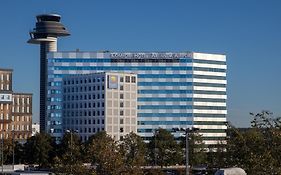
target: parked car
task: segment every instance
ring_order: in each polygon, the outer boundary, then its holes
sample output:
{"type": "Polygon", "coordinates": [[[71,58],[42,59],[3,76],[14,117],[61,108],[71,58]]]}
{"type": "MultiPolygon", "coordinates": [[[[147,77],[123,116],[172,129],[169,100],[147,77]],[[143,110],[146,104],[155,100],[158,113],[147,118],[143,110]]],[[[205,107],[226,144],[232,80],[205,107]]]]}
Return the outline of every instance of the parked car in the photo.
{"type": "Polygon", "coordinates": [[[220,169],[216,171],[215,175],[247,175],[247,173],[241,168],[222,168],[224,169],[220,169]]]}

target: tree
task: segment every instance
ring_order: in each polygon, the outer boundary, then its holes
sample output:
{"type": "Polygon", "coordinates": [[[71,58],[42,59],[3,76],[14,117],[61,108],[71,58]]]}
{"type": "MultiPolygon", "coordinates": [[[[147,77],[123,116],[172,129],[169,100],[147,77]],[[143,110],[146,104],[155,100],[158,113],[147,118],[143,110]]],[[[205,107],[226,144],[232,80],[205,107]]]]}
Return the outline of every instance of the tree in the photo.
{"type": "Polygon", "coordinates": [[[30,164],[39,164],[40,169],[41,168],[45,168],[50,167],[50,164],[51,160],[49,156],[52,150],[51,142],[53,141],[50,135],[45,133],[40,133],[27,139],[27,141],[24,146],[25,157],[25,161],[30,164]]]}
{"type": "Polygon", "coordinates": [[[242,131],[232,127],[229,131],[229,137],[228,141],[226,155],[227,153],[226,159],[227,165],[231,167],[236,166],[243,168],[249,174],[265,175],[268,174],[281,174],[281,170],[280,166],[281,160],[280,154],[281,150],[281,141],[280,118],[275,118],[270,111],[263,111],[257,114],[250,113],[254,118],[252,122],[252,128],[242,131]]]}
{"type": "Polygon", "coordinates": [[[117,175],[121,174],[124,170],[124,164],[123,159],[118,146],[114,140],[108,135],[103,131],[104,132],[99,132],[91,137],[90,138],[87,144],[87,151],[92,164],[96,166],[96,173],[99,175],[117,175]]]}
{"type": "Polygon", "coordinates": [[[135,175],[139,175],[143,174],[142,168],[140,167],[145,165],[145,158],[146,150],[146,146],[141,137],[136,134],[131,132],[132,133],[127,134],[121,142],[120,145],[120,150],[124,160],[125,170],[127,174],[135,175]]]}
{"type": "MultiPolygon", "coordinates": [[[[206,164],[207,160],[207,158],[206,147],[204,143],[201,135],[196,132],[192,132],[190,133],[189,134],[189,140],[188,144],[189,152],[189,163],[192,165],[201,165],[206,164]]],[[[180,138],[181,142],[181,148],[185,150],[186,146],[186,138],[184,137],[182,137],[180,138]]],[[[184,161],[185,163],[185,158],[184,161]]]]}
{"type": "Polygon", "coordinates": [[[161,128],[157,130],[156,129],[155,134],[149,144],[149,153],[150,161],[156,165],[160,165],[161,167],[165,166],[178,164],[181,162],[183,155],[182,150],[179,145],[176,141],[172,134],[168,131],[161,128]]]}
{"type": "Polygon", "coordinates": [[[90,169],[84,166],[83,165],[83,161],[81,152],[82,152],[81,148],[82,148],[80,140],[78,135],[74,133],[70,132],[72,133],[65,133],[61,142],[59,145],[59,152],[60,154],[55,157],[54,162],[53,168],[56,174],[87,174],[91,173],[90,169]]]}
{"type": "Polygon", "coordinates": [[[4,163],[7,164],[12,164],[13,162],[13,155],[14,157],[14,163],[19,163],[23,158],[23,149],[22,145],[18,142],[17,141],[13,141],[13,139],[9,138],[3,140],[3,149],[4,155],[3,153],[4,163]]]}

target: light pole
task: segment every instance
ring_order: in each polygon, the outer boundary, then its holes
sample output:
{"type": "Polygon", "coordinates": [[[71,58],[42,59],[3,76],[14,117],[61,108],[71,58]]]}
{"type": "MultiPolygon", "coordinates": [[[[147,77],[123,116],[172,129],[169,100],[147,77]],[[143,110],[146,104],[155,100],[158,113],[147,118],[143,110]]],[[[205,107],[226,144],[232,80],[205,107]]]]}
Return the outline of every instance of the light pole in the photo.
{"type": "Polygon", "coordinates": [[[14,148],[15,150],[14,145],[14,130],[12,130],[12,142],[13,156],[13,161],[12,159],[13,163],[13,169],[14,171],[15,157],[15,152],[14,148]]]}
{"type": "Polygon", "coordinates": [[[73,132],[78,133],[78,132],[76,129],[75,131],[71,130],[66,130],[67,133],[70,133],[70,149],[71,153],[70,151],[71,159],[70,171],[72,175],[72,171],[73,157],[73,151],[72,153],[73,149],[73,135],[72,137],[73,132]]]}
{"type": "Polygon", "coordinates": [[[1,166],[2,164],[1,170],[3,175],[3,163],[4,155],[3,157],[4,151],[3,152],[4,146],[4,134],[2,130],[1,137],[1,166]]]}
{"type": "Polygon", "coordinates": [[[156,148],[156,144],[157,138],[156,140],[156,135],[158,132],[158,131],[156,128],[154,131],[154,166],[157,166],[157,159],[156,148]]]}
{"type": "Polygon", "coordinates": [[[71,154],[70,152],[71,156],[71,162],[70,169],[71,175],[72,173],[72,165],[73,161],[72,150],[72,130],[66,130],[67,133],[70,133],[70,148],[71,154]]]}
{"type": "Polygon", "coordinates": [[[186,175],[189,175],[189,133],[195,132],[199,130],[199,128],[195,128],[191,127],[193,128],[173,128],[172,130],[175,132],[179,131],[180,132],[185,132],[185,140],[186,146],[185,150],[186,158],[186,175]]]}

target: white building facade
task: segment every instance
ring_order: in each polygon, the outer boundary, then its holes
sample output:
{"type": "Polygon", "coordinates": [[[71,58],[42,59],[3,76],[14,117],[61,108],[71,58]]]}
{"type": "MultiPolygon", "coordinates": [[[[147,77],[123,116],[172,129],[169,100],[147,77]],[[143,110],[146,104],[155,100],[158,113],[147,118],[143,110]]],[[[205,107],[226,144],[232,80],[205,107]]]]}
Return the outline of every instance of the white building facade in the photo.
{"type": "MultiPolygon", "coordinates": [[[[102,72],[117,72],[132,73],[137,75],[137,133],[148,141],[153,135],[155,129],[162,128],[172,131],[172,128],[185,128],[196,127],[201,129],[200,131],[206,144],[215,144],[225,139],[226,120],[227,110],[226,99],[227,101],[226,87],[227,83],[226,76],[227,65],[226,64],[226,56],[221,54],[214,54],[190,52],[107,52],[53,52],[48,54],[48,69],[47,106],[46,131],[51,132],[54,137],[61,137],[64,131],[62,125],[66,122],[61,119],[64,117],[63,113],[62,82],[63,78],[70,75],[95,73],[102,72]]],[[[181,133],[174,133],[177,137],[181,133]]]]}
{"type": "Polygon", "coordinates": [[[137,74],[121,73],[103,72],[105,73],[99,73],[67,76],[63,78],[62,88],[63,106],[62,105],[63,130],[74,131],[78,133],[82,141],[88,140],[91,135],[104,130],[116,140],[123,139],[123,136],[131,132],[137,133],[137,74]]]}

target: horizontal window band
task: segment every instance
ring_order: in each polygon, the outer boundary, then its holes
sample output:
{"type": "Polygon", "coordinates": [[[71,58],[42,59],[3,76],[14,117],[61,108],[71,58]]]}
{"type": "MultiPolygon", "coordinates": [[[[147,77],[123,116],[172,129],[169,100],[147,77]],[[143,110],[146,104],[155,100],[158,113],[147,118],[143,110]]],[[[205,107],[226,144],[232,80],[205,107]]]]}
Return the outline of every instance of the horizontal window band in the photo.
{"type": "Polygon", "coordinates": [[[219,61],[209,60],[205,60],[193,59],[192,62],[194,63],[198,63],[211,64],[222,65],[226,65],[226,62],[224,61],[219,61]]]}
{"type": "Polygon", "coordinates": [[[226,80],[226,77],[224,76],[217,76],[203,75],[193,75],[193,78],[204,79],[209,79],[222,80],[226,80]]]}
{"type": "Polygon", "coordinates": [[[159,97],[147,98],[142,97],[137,99],[139,101],[192,101],[192,98],[170,98],[162,97],[164,98],[159,97]]]}
{"type": "Polygon", "coordinates": [[[140,105],[139,104],[138,109],[201,109],[218,110],[226,110],[226,107],[224,106],[200,106],[184,105],[140,105]]]}
{"type": "Polygon", "coordinates": [[[193,98],[193,101],[196,102],[226,102],[226,99],[222,99],[208,98],[193,98]]]}
{"type": "Polygon", "coordinates": [[[191,90],[138,90],[138,94],[190,94],[194,92],[191,90]]]}
{"type": "Polygon", "coordinates": [[[220,99],[204,98],[193,98],[195,99],[189,98],[181,98],[173,97],[175,98],[159,97],[141,97],[136,100],[141,101],[176,101],[174,102],[179,101],[189,101],[206,102],[226,102],[226,100],[224,99],[220,99]]]}
{"type": "MultiPolygon", "coordinates": [[[[226,77],[224,76],[218,76],[204,75],[182,74],[137,74],[138,78],[190,78],[207,79],[213,79],[222,80],[226,80],[226,77]]],[[[64,76],[68,76],[72,74],[54,74],[52,75],[47,75],[50,77],[48,78],[52,78],[49,76],[52,76],[54,78],[63,78],[64,76]]]]}
{"type": "Polygon", "coordinates": [[[226,84],[222,84],[208,83],[196,83],[196,82],[192,84],[195,86],[201,86],[214,87],[226,87],[226,84]]]}
{"type": "Polygon", "coordinates": [[[226,69],[212,68],[206,68],[198,67],[194,67],[193,70],[197,71],[201,71],[216,72],[226,72],[226,69]]]}
{"type": "Polygon", "coordinates": [[[138,78],[192,78],[192,74],[138,74],[138,76],[137,74],[138,78]]]}
{"type": "Polygon", "coordinates": [[[192,117],[192,114],[190,113],[138,113],[137,116],[140,117],[192,117]]]}
{"type": "Polygon", "coordinates": [[[227,131],[223,129],[200,129],[199,132],[202,133],[224,133],[227,131]]]}
{"type": "Polygon", "coordinates": [[[192,109],[192,106],[188,105],[140,105],[139,104],[138,109],[192,109]]]}
{"type": "Polygon", "coordinates": [[[226,95],[226,91],[208,91],[198,90],[194,90],[193,93],[196,94],[207,94],[222,95],[226,95]]]}
{"type": "Polygon", "coordinates": [[[196,125],[226,125],[226,123],[224,122],[210,121],[194,121],[193,124],[196,125]]]}
{"type": "Polygon", "coordinates": [[[187,59],[185,58],[169,59],[159,58],[151,59],[138,59],[128,58],[130,59],[122,58],[118,59],[104,58],[101,59],[97,58],[69,58],[51,59],[49,57],[48,61],[49,63],[53,62],[64,63],[72,63],[77,62],[82,63],[80,62],[93,63],[104,63],[102,62],[108,63],[112,62],[113,63],[168,63],[181,62],[188,63],[192,62],[192,60],[191,58],[187,59]]]}
{"type": "Polygon", "coordinates": [[[192,83],[190,82],[138,82],[138,86],[192,86],[192,83]]]}
{"type": "MultiPolygon", "coordinates": [[[[192,121],[138,121],[138,125],[191,125],[192,123],[192,121]]],[[[152,132],[152,129],[151,130],[152,132]]]]}
{"type": "Polygon", "coordinates": [[[226,118],[226,114],[200,114],[194,113],[194,117],[201,117],[216,118],[226,118]]]}
{"type": "Polygon", "coordinates": [[[214,110],[224,110],[228,109],[224,106],[193,106],[193,109],[199,109],[214,110]]]}
{"type": "Polygon", "coordinates": [[[53,66],[54,70],[87,70],[104,71],[109,71],[113,70],[120,71],[130,70],[134,71],[139,70],[166,70],[164,71],[173,70],[192,70],[192,67],[182,66],[174,65],[176,66],[53,66]]]}
{"type": "Polygon", "coordinates": [[[222,95],[226,95],[226,92],[224,91],[209,91],[193,90],[138,90],[138,94],[193,94],[191,93],[198,94],[209,94],[222,95]]]}

